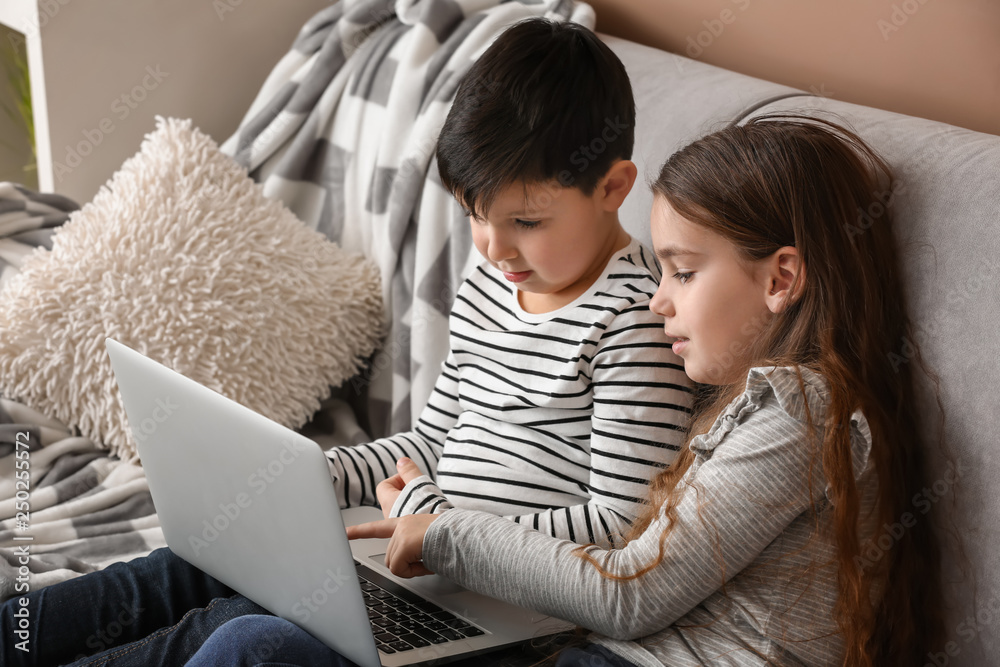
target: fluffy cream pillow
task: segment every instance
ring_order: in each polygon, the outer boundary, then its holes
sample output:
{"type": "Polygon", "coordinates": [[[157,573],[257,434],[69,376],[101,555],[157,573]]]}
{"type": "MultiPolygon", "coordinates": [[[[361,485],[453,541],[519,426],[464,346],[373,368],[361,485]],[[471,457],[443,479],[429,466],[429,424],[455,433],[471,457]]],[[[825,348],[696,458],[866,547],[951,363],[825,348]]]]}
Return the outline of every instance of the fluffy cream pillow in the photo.
{"type": "Polygon", "coordinates": [[[124,459],[135,459],[135,449],[104,345],[109,336],[288,427],[297,428],[307,421],[330,391],[359,370],[362,360],[373,352],[383,331],[383,312],[378,269],[367,259],[344,251],[319,233],[309,229],[281,204],[265,198],[259,185],[189,121],[157,118],[157,129],[146,137],[138,154],[126,161],[105,187],[55,234],[52,250],[38,249],[0,293],[0,392],[71,426],[124,459]]]}

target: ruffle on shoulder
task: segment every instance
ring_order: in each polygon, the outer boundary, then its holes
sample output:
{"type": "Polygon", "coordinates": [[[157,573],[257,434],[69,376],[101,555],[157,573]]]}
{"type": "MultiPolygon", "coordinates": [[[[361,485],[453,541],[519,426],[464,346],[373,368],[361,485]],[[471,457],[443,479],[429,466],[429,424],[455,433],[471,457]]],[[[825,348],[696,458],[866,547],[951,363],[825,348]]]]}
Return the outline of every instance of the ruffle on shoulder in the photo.
{"type": "Polygon", "coordinates": [[[695,437],[690,442],[689,447],[696,452],[710,452],[716,448],[733,429],[761,407],[761,393],[757,391],[751,391],[749,389],[731,402],[720,415],[706,433],[695,437]]]}
{"type": "MultiPolygon", "coordinates": [[[[749,370],[744,392],[730,403],[716,420],[707,433],[692,440],[689,447],[696,452],[710,453],[741,423],[771,400],[776,401],[781,410],[804,425],[808,424],[806,404],[813,424],[818,428],[822,428],[825,422],[830,398],[828,385],[824,377],[809,368],[800,368],[798,374],[794,367],[756,367],[749,370]],[[802,386],[798,381],[801,372],[802,386]]],[[[868,467],[871,448],[871,432],[866,417],[859,411],[855,411],[851,416],[850,422],[855,479],[859,479],[868,467]]]]}

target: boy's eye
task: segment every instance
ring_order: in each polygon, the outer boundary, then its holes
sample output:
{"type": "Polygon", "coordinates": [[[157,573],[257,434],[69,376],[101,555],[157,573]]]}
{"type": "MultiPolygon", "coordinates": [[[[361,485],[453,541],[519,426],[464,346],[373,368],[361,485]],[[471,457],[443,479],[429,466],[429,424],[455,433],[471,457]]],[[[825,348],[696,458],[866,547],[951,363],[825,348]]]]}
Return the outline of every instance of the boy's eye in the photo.
{"type": "Polygon", "coordinates": [[[676,272],[673,277],[678,280],[683,284],[689,281],[693,275],[693,272],[676,272]]]}
{"type": "Polygon", "coordinates": [[[515,219],[515,224],[520,227],[527,228],[531,228],[535,227],[540,224],[540,220],[535,220],[515,219]]]}

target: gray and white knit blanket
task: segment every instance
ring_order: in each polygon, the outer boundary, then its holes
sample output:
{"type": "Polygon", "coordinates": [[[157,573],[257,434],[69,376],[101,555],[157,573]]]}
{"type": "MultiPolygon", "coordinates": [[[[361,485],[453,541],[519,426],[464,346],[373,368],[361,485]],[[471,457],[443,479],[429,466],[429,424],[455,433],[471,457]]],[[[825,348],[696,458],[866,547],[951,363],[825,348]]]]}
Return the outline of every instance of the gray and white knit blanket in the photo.
{"type": "MultiPolygon", "coordinates": [[[[537,15],[594,26],[591,7],[568,0],[341,0],[306,22],[291,49],[272,71],[235,134],[222,149],[249,168],[269,196],[280,200],[305,222],[348,250],[363,252],[379,264],[391,332],[366,372],[345,384],[313,422],[310,434],[327,448],[409,429],[429,395],[447,350],[447,316],[456,288],[475,261],[467,220],[440,183],[434,158],[437,138],[460,78],[483,50],[511,23],[537,15]]],[[[147,553],[165,544],[141,467],[110,457],[106,448],[20,403],[0,398],[0,600],[32,590],[147,553]],[[31,452],[31,543],[27,548],[17,528],[16,448],[26,440],[31,452]]],[[[0,281],[8,277],[35,246],[48,246],[50,234],[78,207],[64,198],[34,193],[10,184],[0,184],[0,281]]]]}
{"type": "MultiPolygon", "coordinates": [[[[109,564],[147,553],[164,543],[143,473],[139,466],[124,463],[88,439],[77,436],[67,427],[20,403],[0,397],[0,599],[33,590],[109,564]],[[31,462],[26,481],[17,477],[25,462],[31,462]],[[29,540],[17,526],[30,524],[29,540]]],[[[0,280],[5,281],[18,271],[24,259],[38,247],[51,248],[51,237],[79,206],[65,197],[38,193],[10,183],[0,183],[0,280]]]]}

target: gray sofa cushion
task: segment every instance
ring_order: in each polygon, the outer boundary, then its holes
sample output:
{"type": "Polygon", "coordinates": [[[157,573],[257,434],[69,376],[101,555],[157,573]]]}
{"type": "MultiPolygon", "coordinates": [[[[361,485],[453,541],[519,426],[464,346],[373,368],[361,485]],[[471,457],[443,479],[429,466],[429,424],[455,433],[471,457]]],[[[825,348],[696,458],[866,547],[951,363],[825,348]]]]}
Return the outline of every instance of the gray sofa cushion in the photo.
{"type": "Polygon", "coordinates": [[[636,138],[633,159],[639,170],[637,182],[620,210],[620,217],[624,226],[633,236],[650,246],[649,216],[652,203],[652,197],[649,185],[657,176],[661,165],[670,154],[697,138],[723,126],[771,100],[804,93],[788,87],[739,74],[683,57],[610,36],[600,36],[623,62],[630,76],[637,109],[636,138]]]}

